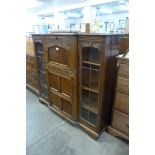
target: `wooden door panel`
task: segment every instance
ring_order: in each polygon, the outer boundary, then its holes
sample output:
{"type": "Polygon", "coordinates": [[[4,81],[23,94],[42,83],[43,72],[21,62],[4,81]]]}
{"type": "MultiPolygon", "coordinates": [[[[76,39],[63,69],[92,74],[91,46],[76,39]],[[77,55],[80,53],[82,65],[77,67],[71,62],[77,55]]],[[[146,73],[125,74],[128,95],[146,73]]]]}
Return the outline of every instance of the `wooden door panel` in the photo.
{"type": "Polygon", "coordinates": [[[49,52],[49,61],[55,62],[58,63],[65,65],[68,65],[69,64],[68,59],[68,55],[69,55],[68,51],[61,47],[55,46],[51,47],[50,46],[48,50],[49,52]]]}
{"type": "Polygon", "coordinates": [[[70,115],[72,115],[72,111],[71,102],[68,101],[64,99],[61,99],[62,109],[63,111],[70,115]]]}
{"type": "Polygon", "coordinates": [[[60,87],[59,80],[60,77],[54,74],[49,74],[50,86],[51,87],[59,91],[60,87]]]}
{"type": "Polygon", "coordinates": [[[52,104],[61,109],[61,98],[58,96],[52,93],[51,94],[51,98],[52,104]]]}
{"type": "Polygon", "coordinates": [[[63,78],[61,78],[61,92],[69,96],[71,96],[72,91],[71,84],[71,80],[63,78]]]}

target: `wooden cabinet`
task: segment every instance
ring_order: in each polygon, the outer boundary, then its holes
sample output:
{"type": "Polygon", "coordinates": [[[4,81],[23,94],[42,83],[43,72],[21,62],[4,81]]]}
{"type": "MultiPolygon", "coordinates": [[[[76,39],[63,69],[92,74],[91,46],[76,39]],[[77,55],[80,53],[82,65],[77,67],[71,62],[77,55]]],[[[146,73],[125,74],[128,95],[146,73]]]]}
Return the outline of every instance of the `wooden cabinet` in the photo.
{"type": "MultiPolygon", "coordinates": [[[[33,34],[33,38],[36,54],[36,58],[38,66],[39,80],[39,88],[40,98],[49,103],[47,106],[61,116],[79,125],[87,131],[93,138],[97,138],[101,132],[106,126],[110,120],[112,105],[114,97],[116,80],[117,62],[115,56],[119,54],[119,46],[122,35],[108,35],[85,33],[80,34],[74,33],[54,33],[50,34],[45,34],[41,35],[33,34]]],[[[127,86],[122,83],[124,86],[124,91],[127,86]]],[[[122,72],[124,72],[124,67],[122,67],[122,72]]],[[[123,107],[121,104],[117,107],[123,107]]]]}
{"type": "Polygon", "coordinates": [[[118,70],[117,85],[116,89],[115,100],[113,109],[111,125],[108,127],[108,131],[114,135],[117,136],[127,139],[129,139],[129,61],[128,54],[124,57],[125,56],[120,56],[116,59],[118,59],[118,70]]]}
{"type": "Polygon", "coordinates": [[[115,84],[116,72],[116,61],[115,56],[119,54],[119,42],[120,36],[104,36],[82,35],[84,36],[79,36],[78,57],[79,62],[78,66],[79,90],[79,120],[80,124],[92,137],[97,138],[102,130],[104,128],[105,128],[110,118],[111,107],[113,101],[115,84]]]}

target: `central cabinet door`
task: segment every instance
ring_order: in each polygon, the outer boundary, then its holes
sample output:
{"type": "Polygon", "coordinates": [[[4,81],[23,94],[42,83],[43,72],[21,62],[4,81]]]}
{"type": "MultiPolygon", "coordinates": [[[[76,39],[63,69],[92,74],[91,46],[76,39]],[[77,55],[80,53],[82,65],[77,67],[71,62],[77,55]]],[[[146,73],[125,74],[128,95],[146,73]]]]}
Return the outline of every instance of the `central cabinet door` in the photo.
{"type": "Polygon", "coordinates": [[[49,97],[50,105],[62,114],[70,118],[71,119],[76,120],[77,118],[77,47],[76,38],[73,36],[53,36],[51,37],[47,36],[46,38],[45,36],[46,54],[46,66],[48,74],[48,79],[49,97]]]}

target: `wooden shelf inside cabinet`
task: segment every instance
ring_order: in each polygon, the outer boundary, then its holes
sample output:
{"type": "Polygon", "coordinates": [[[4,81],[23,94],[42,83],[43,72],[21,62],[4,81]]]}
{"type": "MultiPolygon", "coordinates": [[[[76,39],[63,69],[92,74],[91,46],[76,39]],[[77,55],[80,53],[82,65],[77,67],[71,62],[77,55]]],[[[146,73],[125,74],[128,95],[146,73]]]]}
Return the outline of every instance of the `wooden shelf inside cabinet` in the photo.
{"type": "Polygon", "coordinates": [[[94,85],[95,86],[88,87],[90,88],[83,86],[82,87],[83,89],[91,91],[97,93],[99,93],[99,88],[98,87],[94,85]]]}
{"type": "Polygon", "coordinates": [[[99,61],[82,61],[82,63],[91,64],[91,65],[102,66],[97,62],[99,61]]]}
{"type": "Polygon", "coordinates": [[[98,113],[97,109],[86,104],[82,103],[82,107],[96,114],[98,113]]]}
{"type": "Polygon", "coordinates": [[[87,69],[92,71],[96,71],[99,72],[101,70],[98,69],[85,67],[86,66],[82,66],[82,69],[87,69]]]}

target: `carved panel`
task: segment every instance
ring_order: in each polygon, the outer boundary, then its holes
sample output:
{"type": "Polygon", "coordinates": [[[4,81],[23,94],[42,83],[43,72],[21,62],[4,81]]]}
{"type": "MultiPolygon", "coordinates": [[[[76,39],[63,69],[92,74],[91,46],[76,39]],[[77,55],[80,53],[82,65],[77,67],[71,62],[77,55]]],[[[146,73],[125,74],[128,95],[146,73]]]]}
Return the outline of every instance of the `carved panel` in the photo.
{"type": "Polygon", "coordinates": [[[32,36],[34,42],[38,42],[42,43],[42,37],[38,36],[32,36]]]}
{"type": "Polygon", "coordinates": [[[47,70],[51,73],[61,76],[66,78],[71,79],[71,78],[73,75],[73,74],[70,68],[69,68],[65,65],[60,64],[52,62],[51,62],[47,64],[47,70]]]}
{"type": "Polygon", "coordinates": [[[49,47],[53,46],[57,46],[62,47],[69,50],[70,49],[72,44],[71,39],[72,38],[66,37],[51,37],[45,40],[45,42],[46,51],[47,51],[49,47]]]}
{"type": "Polygon", "coordinates": [[[51,87],[50,90],[50,92],[68,101],[71,102],[71,97],[63,93],[58,92],[57,90],[51,87]]]}
{"type": "Polygon", "coordinates": [[[100,47],[101,43],[97,42],[99,43],[93,42],[81,42],[81,45],[84,47],[93,47],[99,49],[100,49],[100,47]]]}

